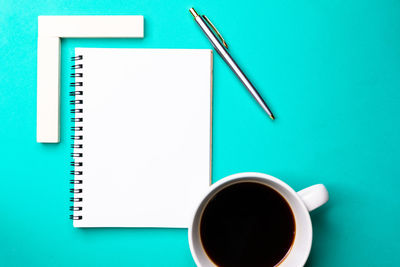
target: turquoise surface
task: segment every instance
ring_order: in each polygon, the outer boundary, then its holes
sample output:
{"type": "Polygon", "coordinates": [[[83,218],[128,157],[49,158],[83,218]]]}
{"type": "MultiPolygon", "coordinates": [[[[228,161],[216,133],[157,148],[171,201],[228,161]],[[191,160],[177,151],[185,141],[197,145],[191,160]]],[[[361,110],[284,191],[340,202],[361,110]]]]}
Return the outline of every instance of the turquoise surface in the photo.
{"type": "Polygon", "coordinates": [[[0,168],[1,186],[0,241],[0,266],[194,266],[187,242],[187,231],[183,229],[74,229],[69,218],[69,126],[69,59],[76,47],[191,48],[211,48],[187,10],[193,6],[209,17],[225,37],[233,55],[268,102],[277,119],[273,123],[254,101],[218,55],[214,55],[213,158],[212,178],[214,182],[230,174],[246,171],[264,172],[282,179],[297,190],[316,183],[325,183],[330,193],[331,201],[311,215],[314,226],[314,243],[307,266],[394,266],[399,263],[400,213],[399,189],[400,185],[399,153],[400,149],[400,2],[395,0],[371,1],[317,1],[313,0],[257,1],[110,1],[0,0],[0,139],[1,145],[0,168]],[[61,114],[61,142],[57,144],[36,144],[36,75],[37,15],[92,15],[144,14],[145,20],[145,39],[98,40],[64,39],[62,45],[61,114]]]}

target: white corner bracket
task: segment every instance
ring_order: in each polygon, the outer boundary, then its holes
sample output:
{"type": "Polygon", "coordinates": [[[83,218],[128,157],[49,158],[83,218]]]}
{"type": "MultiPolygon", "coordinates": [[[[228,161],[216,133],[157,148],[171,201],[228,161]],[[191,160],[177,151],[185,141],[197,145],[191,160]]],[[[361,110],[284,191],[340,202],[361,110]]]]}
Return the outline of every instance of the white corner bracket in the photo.
{"type": "Polygon", "coordinates": [[[58,143],[60,139],[60,85],[59,81],[60,77],[60,38],[143,38],[144,34],[144,21],[143,16],[38,16],[38,23],[37,74],[37,142],[42,143],[58,143]]]}

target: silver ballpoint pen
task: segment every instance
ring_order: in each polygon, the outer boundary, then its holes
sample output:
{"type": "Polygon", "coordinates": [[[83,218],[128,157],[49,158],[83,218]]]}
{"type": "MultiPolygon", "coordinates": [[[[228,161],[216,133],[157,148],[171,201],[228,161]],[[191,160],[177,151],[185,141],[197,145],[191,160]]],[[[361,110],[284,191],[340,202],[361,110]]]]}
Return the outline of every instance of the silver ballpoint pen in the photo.
{"type": "Polygon", "coordinates": [[[192,7],[189,11],[193,16],[195,20],[207,37],[217,52],[223,59],[228,65],[236,75],[262,108],[269,116],[274,121],[274,116],[271,111],[268,107],[263,99],[249,80],[230,55],[227,50],[228,47],[221,35],[208,18],[204,15],[200,16],[192,7]],[[213,33],[212,28],[218,36],[218,37],[213,33]],[[220,38],[221,42],[217,39],[220,38]]]}

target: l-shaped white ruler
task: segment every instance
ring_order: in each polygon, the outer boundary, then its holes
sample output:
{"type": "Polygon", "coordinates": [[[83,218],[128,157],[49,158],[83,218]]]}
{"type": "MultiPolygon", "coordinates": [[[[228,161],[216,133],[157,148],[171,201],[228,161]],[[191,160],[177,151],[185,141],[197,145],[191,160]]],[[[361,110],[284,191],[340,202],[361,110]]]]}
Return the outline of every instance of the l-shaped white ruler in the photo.
{"type": "Polygon", "coordinates": [[[37,142],[44,143],[58,143],[60,139],[60,85],[59,81],[60,77],[60,38],[143,38],[144,34],[144,21],[143,16],[38,16],[38,23],[37,87],[37,142]]]}

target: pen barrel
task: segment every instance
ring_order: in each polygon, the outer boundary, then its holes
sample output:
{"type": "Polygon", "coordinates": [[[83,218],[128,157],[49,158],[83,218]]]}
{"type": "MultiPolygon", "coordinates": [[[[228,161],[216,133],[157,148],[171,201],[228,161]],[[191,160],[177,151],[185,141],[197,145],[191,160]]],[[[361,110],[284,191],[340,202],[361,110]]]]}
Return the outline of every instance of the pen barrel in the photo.
{"type": "Polygon", "coordinates": [[[223,51],[221,56],[226,63],[239,79],[249,92],[262,108],[268,115],[273,117],[272,113],[268,107],[264,100],[244,73],[229,54],[225,51],[223,51]]]}
{"type": "Polygon", "coordinates": [[[273,118],[272,112],[270,110],[261,96],[250,81],[243,72],[230,55],[224,46],[223,46],[202,17],[198,16],[194,18],[198,24],[209,40],[217,52],[222,58],[239,79],[253,97],[267,114],[272,118],[273,118]]]}
{"type": "Polygon", "coordinates": [[[225,61],[224,54],[228,54],[225,48],[221,44],[210,28],[207,24],[202,17],[199,16],[195,17],[195,20],[198,24],[217,52],[225,61]],[[221,53],[223,51],[226,53],[221,53]]]}

